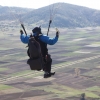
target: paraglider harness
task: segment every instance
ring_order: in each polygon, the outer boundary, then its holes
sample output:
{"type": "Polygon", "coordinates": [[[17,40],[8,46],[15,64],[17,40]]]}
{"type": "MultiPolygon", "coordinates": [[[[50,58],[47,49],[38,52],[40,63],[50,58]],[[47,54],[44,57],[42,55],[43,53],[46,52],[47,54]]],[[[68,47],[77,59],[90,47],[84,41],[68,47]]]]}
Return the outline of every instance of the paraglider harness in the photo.
{"type": "MultiPolygon", "coordinates": [[[[27,45],[28,48],[27,53],[29,57],[28,61],[27,59],[27,64],[29,65],[31,70],[35,70],[39,71],[43,69],[44,71],[46,63],[51,61],[52,60],[50,56],[47,52],[47,45],[45,44],[45,47],[44,47],[46,50],[44,50],[44,53],[47,53],[42,55],[41,49],[40,42],[38,40],[39,36],[35,37],[31,34],[29,40],[28,47],[27,45]],[[43,55],[46,55],[46,57],[44,58],[43,57],[43,55]],[[45,59],[45,63],[44,60],[45,59]]],[[[26,35],[27,35],[26,31],[23,24],[21,24],[22,27],[26,35]]],[[[48,35],[49,30],[51,22],[50,20],[47,34],[48,35]]],[[[43,46],[44,43],[41,43],[43,46]]]]}
{"type": "MultiPolygon", "coordinates": [[[[31,70],[38,70],[38,71],[42,69],[44,65],[42,56],[41,49],[40,45],[38,41],[36,41],[35,37],[32,35],[30,35],[29,42],[27,47],[28,47],[27,53],[29,57],[28,61],[27,59],[27,64],[29,65],[31,70]]],[[[22,27],[26,35],[27,35],[25,28],[23,24],[21,24],[22,27]]]]}
{"type": "Polygon", "coordinates": [[[39,43],[35,40],[34,36],[32,36],[32,38],[31,36],[29,40],[27,53],[29,57],[29,58],[27,62],[28,65],[30,66],[31,70],[38,70],[38,71],[42,69],[43,69],[44,64],[41,52],[41,48],[39,43]]]}

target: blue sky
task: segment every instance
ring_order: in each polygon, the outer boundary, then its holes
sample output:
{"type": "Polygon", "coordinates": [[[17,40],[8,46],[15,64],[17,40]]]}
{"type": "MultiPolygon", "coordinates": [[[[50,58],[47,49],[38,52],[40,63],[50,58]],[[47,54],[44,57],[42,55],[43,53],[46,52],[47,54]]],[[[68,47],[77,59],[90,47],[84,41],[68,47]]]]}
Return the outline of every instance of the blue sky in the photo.
{"type": "Polygon", "coordinates": [[[36,8],[34,9],[40,8],[44,6],[46,6],[53,3],[62,2],[73,4],[87,7],[100,10],[100,0],[0,0],[0,5],[5,6],[14,6],[21,7],[32,8],[36,8]]]}

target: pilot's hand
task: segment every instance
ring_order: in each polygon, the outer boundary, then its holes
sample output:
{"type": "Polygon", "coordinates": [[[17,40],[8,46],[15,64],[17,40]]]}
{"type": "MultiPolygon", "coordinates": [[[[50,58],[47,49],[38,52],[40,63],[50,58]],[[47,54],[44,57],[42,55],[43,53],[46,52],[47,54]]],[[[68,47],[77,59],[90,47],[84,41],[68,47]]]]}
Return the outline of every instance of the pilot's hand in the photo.
{"type": "Polygon", "coordinates": [[[21,35],[24,34],[23,30],[20,30],[20,33],[21,35]]]}
{"type": "Polygon", "coordinates": [[[56,27],[56,37],[59,37],[59,33],[60,33],[58,29],[56,27]]]}

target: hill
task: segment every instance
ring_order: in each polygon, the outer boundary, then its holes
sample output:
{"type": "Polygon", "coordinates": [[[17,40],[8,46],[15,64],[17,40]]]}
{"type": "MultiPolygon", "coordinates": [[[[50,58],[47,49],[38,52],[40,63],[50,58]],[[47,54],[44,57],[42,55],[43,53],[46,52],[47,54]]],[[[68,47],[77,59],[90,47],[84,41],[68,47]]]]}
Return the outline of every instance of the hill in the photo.
{"type": "Polygon", "coordinates": [[[29,24],[29,25],[33,24],[42,25],[42,27],[46,27],[48,26],[48,22],[50,19],[50,10],[52,14],[53,10],[54,11],[53,15],[54,19],[53,17],[53,23],[51,27],[53,26],[60,27],[66,27],[70,28],[79,27],[88,27],[99,26],[100,24],[100,11],[95,9],[91,9],[86,7],[79,6],[65,3],[56,3],[48,6],[47,6],[37,9],[20,8],[16,7],[6,7],[0,6],[0,13],[1,13],[0,17],[0,21],[5,21],[5,20],[9,21],[13,20],[14,22],[15,18],[14,15],[15,16],[18,18],[25,23],[29,24]],[[13,14],[14,16],[12,16],[13,14]]]}
{"type": "Polygon", "coordinates": [[[0,7],[0,21],[9,20],[7,21],[14,20],[15,20],[15,16],[16,17],[24,16],[24,14],[28,14],[26,13],[31,11],[31,9],[25,8],[15,7],[1,6],[0,7]]]}

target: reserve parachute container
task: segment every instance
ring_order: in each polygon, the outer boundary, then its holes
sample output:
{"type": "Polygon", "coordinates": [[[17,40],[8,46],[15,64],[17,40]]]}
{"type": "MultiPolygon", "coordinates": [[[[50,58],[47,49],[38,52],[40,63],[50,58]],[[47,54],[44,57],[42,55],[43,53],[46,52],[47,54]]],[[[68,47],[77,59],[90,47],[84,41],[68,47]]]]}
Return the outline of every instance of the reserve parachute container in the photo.
{"type": "Polygon", "coordinates": [[[36,41],[34,37],[32,37],[34,36],[30,37],[28,45],[28,49],[27,53],[29,57],[29,58],[27,62],[28,65],[30,66],[31,70],[38,70],[38,71],[42,69],[43,69],[44,65],[43,58],[42,57],[40,44],[36,41]]]}

